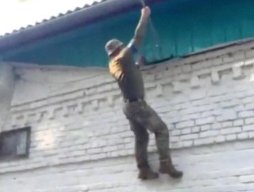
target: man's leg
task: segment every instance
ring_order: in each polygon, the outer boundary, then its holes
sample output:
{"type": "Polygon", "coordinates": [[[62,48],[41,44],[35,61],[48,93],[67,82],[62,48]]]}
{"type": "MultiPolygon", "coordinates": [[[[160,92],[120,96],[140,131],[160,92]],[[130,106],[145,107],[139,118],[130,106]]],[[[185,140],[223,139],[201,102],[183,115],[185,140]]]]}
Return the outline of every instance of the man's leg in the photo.
{"type": "Polygon", "coordinates": [[[130,124],[131,128],[135,135],[135,155],[137,163],[137,166],[139,170],[139,174],[138,176],[139,178],[144,180],[147,179],[153,179],[158,178],[158,174],[152,171],[150,168],[148,161],[147,149],[149,140],[149,135],[146,129],[138,124],[130,121],[130,124]]]}
{"type": "Polygon", "coordinates": [[[169,174],[172,177],[177,178],[182,177],[183,173],[175,168],[172,162],[169,146],[169,132],[167,126],[161,119],[158,115],[151,107],[147,105],[146,107],[147,113],[148,118],[147,116],[146,124],[147,128],[155,134],[156,142],[156,144],[158,151],[160,159],[160,172],[169,174]]]}

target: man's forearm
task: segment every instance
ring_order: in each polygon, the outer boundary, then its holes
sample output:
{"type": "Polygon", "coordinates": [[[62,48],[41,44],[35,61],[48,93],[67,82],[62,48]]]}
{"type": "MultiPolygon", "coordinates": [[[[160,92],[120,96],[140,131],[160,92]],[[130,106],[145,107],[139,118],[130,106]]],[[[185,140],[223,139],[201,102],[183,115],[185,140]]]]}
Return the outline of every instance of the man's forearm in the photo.
{"type": "Polygon", "coordinates": [[[150,16],[146,17],[142,15],[141,16],[141,17],[138,24],[136,28],[134,38],[135,44],[138,48],[141,44],[142,40],[143,40],[145,35],[148,22],[149,18],[149,17],[150,16]]]}

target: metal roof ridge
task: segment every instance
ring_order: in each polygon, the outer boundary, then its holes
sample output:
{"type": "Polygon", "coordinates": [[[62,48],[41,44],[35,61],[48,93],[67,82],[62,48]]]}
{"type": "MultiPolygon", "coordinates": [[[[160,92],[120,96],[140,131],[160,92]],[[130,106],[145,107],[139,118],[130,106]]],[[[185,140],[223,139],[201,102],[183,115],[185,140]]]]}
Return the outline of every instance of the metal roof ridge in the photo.
{"type": "Polygon", "coordinates": [[[106,1],[110,1],[108,0],[98,0],[100,1],[95,1],[89,5],[90,4],[85,4],[81,7],[77,7],[72,10],[68,10],[64,12],[61,12],[55,15],[53,15],[48,18],[42,19],[41,21],[37,21],[32,24],[31,23],[26,25],[27,26],[20,27],[9,32],[7,32],[2,35],[0,35],[0,41],[2,38],[6,38],[4,37],[9,36],[15,33],[17,33],[24,30],[46,23],[56,19],[62,19],[62,17],[72,14],[77,13],[75,12],[81,11],[85,9],[89,8],[106,1]]]}

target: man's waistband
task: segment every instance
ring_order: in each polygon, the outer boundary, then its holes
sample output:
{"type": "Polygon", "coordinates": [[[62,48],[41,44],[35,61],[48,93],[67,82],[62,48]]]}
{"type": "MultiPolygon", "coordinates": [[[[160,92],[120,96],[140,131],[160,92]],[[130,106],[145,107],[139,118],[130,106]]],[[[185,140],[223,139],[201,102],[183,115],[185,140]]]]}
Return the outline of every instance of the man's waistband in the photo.
{"type": "Polygon", "coordinates": [[[135,98],[129,99],[125,98],[124,101],[126,103],[139,102],[144,101],[144,99],[142,98],[135,98]]]}

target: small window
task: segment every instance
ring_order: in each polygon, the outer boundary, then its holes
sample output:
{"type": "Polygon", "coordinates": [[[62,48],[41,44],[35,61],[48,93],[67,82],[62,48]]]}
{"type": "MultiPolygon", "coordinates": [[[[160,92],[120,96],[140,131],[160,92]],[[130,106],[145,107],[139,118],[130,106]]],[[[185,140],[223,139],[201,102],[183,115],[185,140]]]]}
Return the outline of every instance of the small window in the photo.
{"type": "Polygon", "coordinates": [[[29,156],[30,140],[31,127],[27,127],[21,129],[13,130],[0,133],[0,159],[15,159],[27,157],[29,156]]]}

